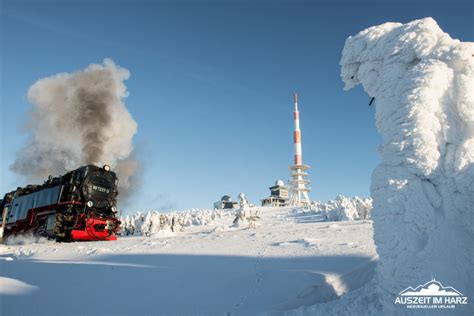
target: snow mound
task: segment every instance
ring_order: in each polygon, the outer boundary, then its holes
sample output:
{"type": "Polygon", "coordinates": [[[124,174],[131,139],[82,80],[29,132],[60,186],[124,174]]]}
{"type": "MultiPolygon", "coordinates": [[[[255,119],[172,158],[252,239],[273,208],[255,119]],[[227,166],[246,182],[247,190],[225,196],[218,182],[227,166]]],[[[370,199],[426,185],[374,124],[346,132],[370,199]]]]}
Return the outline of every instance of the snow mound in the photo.
{"type": "Polygon", "coordinates": [[[384,314],[397,314],[406,313],[407,309],[399,309],[393,303],[394,295],[410,285],[422,284],[434,277],[453,286],[469,297],[474,295],[474,275],[470,272],[474,264],[474,255],[472,246],[474,236],[474,43],[465,43],[451,38],[448,34],[443,32],[432,18],[425,18],[405,24],[387,23],[369,28],[346,40],[341,59],[341,76],[347,90],[361,83],[368,95],[375,98],[376,126],[384,138],[380,150],[381,161],[372,174],[371,193],[374,204],[374,238],[380,259],[376,276],[377,290],[381,295],[384,314]]]}
{"type": "Polygon", "coordinates": [[[124,218],[119,219],[122,221],[120,233],[121,236],[167,236],[171,233],[180,232],[186,227],[195,226],[202,226],[209,225],[217,219],[231,215],[231,211],[217,210],[212,210],[192,209],[179,212],[164,213],[156,212],[140,213],[130,216],[128,215],[124,218]]]}
{"type": "Polygon", "coordinates": [[[0,277],[0,295],[23,295],[31,293],[39,289],[37,286],[34,286],[26,283],[19,280],[14,279],[5,277],[0,277]]]}
{"type": "Polygon", "coordinates": [[[349,221],[369,219],[372,208],[372,199],[370,198],[363,199],[356,196],[351,198],[345,197],[339,194],[334,200],[330,200],[325,203],[317,201],[311,206],[310,210],[304,209],[297,209],[293,210],[293,215],[297,217],[300,216],[315,214],[319,214],[323,215],[323,220],[330,221],[349,221]]]}

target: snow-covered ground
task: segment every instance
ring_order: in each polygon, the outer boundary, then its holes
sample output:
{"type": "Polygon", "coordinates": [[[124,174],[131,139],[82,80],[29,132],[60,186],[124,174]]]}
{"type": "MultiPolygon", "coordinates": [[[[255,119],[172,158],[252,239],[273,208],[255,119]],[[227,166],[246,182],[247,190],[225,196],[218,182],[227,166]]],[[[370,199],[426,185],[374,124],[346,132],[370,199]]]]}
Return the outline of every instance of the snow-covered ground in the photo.
{"type": "Polygon", "coordinates": [[[300,307],[335,300],[341,295],[365,284],[372,278],[376,262],[376,254],[372,236],[372,222],[367,220],[336,222],[298,223],[298,214],[289,209],[261,208],[260,228],[250,230],[244,225],[237,228],[232,227],[233,216],[223,216],[205,226],[188,226],[183,232],[162,234],[155,237],[124,237],[112,242],[88,242],[60,244],[51,241],[22,245],[0,245],[0,303],[2,315],[84,315],[88,314],[107,315],[162,315],[187,314],[246,315],[290,311],[300,307]]]}

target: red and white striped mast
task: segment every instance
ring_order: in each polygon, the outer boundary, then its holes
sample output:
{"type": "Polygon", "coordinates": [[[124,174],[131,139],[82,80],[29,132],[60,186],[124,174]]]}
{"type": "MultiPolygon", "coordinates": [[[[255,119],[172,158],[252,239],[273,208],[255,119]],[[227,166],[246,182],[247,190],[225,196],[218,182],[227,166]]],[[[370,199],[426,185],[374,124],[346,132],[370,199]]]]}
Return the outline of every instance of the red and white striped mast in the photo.
{"type": "Polygon", "coordinates": [[[294,140],[295,152],[294,161],[295,165],[302,165],[302,154],[301,137],[301,133],[299,120],[298,101],[297,93],[295,93],[294,96],[294,122],[295,126],[294,135],[294,140]]]}
{"type": "Polygon", "coordinates": [[[294,146],[295,150],[294,157],[294,165],[290,166],[289,169],[292,170],[291,176],[291,180],[289,181],[291,194],[289,201],[289,205],[296,206],[309,205],[311,202],[309,198],[308,193],[310,190],[310,188],[306,186],[311,182],[304,178],[309,175],[304,171],[310,169],[310,166],[303,164],[302,156],[302,152],[301,133],[299,117],[300,118],[298,107],[298,101],[297,92],[294,95],[294,123],[295,127],[294,134],[294,146]]]}

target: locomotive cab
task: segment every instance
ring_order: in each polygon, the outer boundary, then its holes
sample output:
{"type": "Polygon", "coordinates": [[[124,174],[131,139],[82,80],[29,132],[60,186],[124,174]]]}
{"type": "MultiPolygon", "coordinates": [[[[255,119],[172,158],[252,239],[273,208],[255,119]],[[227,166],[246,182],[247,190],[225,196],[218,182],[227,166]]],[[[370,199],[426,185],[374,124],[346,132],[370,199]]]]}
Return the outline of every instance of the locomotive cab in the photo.
{"type": "Polygon", "coordinates": [[[3,200],[2,198],[0,201],[0,211],[1,209],[0,216],[0,242],[3,242],[3,238],[5,229],[6,222],[8,215],[8,211],[9,207],[4,205],[3,200]]]}

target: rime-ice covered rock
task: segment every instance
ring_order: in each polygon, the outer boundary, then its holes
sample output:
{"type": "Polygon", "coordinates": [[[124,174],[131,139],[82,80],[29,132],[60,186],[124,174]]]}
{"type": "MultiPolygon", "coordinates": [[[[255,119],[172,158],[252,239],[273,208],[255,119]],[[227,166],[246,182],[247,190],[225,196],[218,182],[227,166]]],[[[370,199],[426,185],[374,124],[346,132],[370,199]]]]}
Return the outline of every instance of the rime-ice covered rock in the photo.
{"type": "MultiPolygon", "coordinates": [[[[377,285],[385,312],[395,314],[394,295],[406,287],[425,283],[433,277],[456,288],[467,296],[473,297],[474,233],[474,43],[465,43],[451,38],[448,34],[443,32],[431,17],[404,24],[387,23],[369,28],[346,40],[341,59],[341,74],[346,90],[360,84],[370,96],[375,97],[376,125],[383,138],[383,143],[379,149],[381,161],[372,174],[371,193],[374,204],[374,238],[380,259],[376,277],[377,285]]],[[[462,312],[459,308],[451,312],[462,312]]],[[[405,311],[397,309],[397,313],[405,311]]]]}

